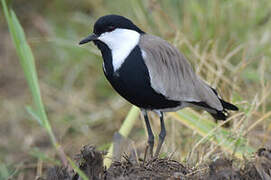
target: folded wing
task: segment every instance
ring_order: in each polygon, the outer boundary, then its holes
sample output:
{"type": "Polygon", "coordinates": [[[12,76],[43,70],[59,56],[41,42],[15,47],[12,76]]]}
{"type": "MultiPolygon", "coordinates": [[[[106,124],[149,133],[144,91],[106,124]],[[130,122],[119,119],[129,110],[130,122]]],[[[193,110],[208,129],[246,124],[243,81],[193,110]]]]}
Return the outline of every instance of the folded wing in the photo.
{"type": "Polygon", "coordinates": [[[195,74],[190,64],[182,54],[178,50],[178,49],[168,43],[164,40],[158,37],[152,35],[144,34],[140,39],[139,45],[142,51],[142,55],[149,72],[151,85],[156,92],[160,93],[166,97],[171,100],[187,102],[203,102],[215,109],[220,111],[223,110],[222,104],[217,96],[210,87],[195,74]]]}

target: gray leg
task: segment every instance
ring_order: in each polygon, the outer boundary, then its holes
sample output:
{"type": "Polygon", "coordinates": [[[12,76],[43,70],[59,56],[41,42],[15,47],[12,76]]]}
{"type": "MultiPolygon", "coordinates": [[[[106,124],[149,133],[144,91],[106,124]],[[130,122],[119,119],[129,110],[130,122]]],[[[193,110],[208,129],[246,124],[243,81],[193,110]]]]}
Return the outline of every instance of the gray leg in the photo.
{"type": "MultiPolygon", "coordinates": [[[[144,117],[145,122],[148,134],[148,145],[146,149],[146,153],[147,153],[148,149],[150,149],[150,154],[152,158],[153,156],[153,151],[154,141],[154,137],[151,127],[148,117],[146,110],[141,110],[144,117]]],[[[145,153],[145,157],[146,155],[145,153]]]]}
{"type": "Polygon", "coordinates": [[[159,154],[163,143],[166,136],[166,130],[164,122],[163,113],[164,112],[160,112],[160,118],[161,132],[160,130],[158,145],[155,153],[155,157],[158,157],[159,154]]]}

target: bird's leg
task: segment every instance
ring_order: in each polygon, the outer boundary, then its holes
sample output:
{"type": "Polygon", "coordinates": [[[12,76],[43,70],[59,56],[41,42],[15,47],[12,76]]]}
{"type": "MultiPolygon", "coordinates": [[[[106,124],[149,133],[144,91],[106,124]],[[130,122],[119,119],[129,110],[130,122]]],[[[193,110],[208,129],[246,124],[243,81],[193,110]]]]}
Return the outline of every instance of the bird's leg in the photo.
{"type": "Polygon", "coordinates": [[[148,117],[146,110],[142,110],[142,114],[143,114],[147,130],[148,134],[148,147],[147,145],[144,159],[146,158],[146,153],[148,152],[148,148],[152,159],[153,155],[153,151],[154,141],[154,137],[151,127],[148,117]]]}
{"type": "Polygon", "coordinates": [[[161,130],[159,135],[159,139],[157,147],[155,154],[155,156],[153,157],[158,157],[159,154],[163,143],[166,136],[166,130],[164,122],[163,113],[164,112],[160,112],[160,120],[161,130]]]}

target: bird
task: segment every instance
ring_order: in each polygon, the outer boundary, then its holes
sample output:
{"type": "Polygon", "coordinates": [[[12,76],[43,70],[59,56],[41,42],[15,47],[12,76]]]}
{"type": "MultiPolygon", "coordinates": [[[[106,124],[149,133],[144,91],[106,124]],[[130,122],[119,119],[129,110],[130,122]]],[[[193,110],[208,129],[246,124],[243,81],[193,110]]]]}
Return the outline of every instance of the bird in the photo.
{"type": "Polygon", "coordinates": [[[238,107],[222,99],[214,88],[213,88],[200,78],[194,71],[191,65],[184,55],[175,47],[160,37],[146,33],[137,26],[129,19],[120,15],[110,14],[98,18],[93,27],[93,33],[88,36],[79,42],[80,45],[90,42],[94,43],[100,51],[103,59],[103,70],[104,74],[111,85],[122,97],[135,106],[139,107],[143,116],[148,134],[148,138],[146,150],[153,158],[159,155],[162,145],[166,136],[166,130],[164,120],[164,113],[180,110],[186,107],[198,108],[209,112],[215,120],[225,120],[228,116],[228,110],[238,111],[238,107]],[[159,134],[157,147],[153,157],[154,135],[148,117],[149,110],[155,112],[159,115],[161,128],[159,134]]]}

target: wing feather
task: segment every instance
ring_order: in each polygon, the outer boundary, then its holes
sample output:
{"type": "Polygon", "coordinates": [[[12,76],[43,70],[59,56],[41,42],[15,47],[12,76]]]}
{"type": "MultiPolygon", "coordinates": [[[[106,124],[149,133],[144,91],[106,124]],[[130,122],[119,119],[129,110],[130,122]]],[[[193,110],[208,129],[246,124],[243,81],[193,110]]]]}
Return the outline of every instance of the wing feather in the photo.
{"type": "Polygon", "coordinates": [[[197,76],[194,72],[190,64],[182,54],[178,50],[178,49],[168,43],[164,40],[158,37],[149,34],[145,34],[140,37],[139,45],[142,51],[143,58],[148,69],[152,88],[157,92],[162,94],[168,98],[168,99],[189,102],[204,102],[213,108],[218,110],[222,110],[223,108],[217,96],[208,85],[197,76]]]}

